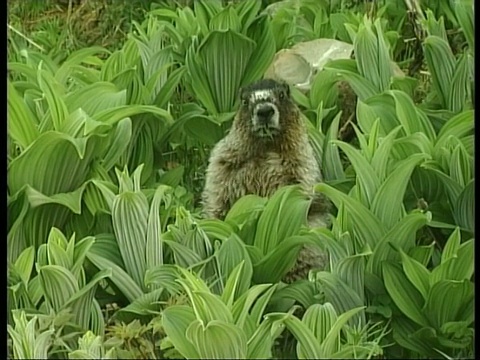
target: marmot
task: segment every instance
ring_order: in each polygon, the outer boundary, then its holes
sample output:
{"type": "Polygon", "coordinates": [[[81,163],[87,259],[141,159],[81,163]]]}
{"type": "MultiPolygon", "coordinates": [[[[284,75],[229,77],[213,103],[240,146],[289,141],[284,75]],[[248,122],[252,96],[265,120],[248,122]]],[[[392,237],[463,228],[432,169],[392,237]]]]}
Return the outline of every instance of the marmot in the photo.
{"type": "MultiPolygon", "coordinates": [[[[305,125],[300,116],[300,110],[291,98],[289,85],[265,78],[240,90],[241,104],[228,134],[216,144],[211,153],[207,170],[205,187],[202,196],[203,210],[206,217],[223,219],[234,203],[241,197],[248,194],[254,194],[264,197],[270,197],[280,187],[293,184],[300,184],[309,195],[314,195],[313,186],[322,180],[321,172],[309,141],[305,125]]],[[[323,268],[326,264],[326,255],[306,246],[300,252],[297,264],[284,279],[286,282],[307,277],[309,269],[318,267],[323,268]]],[[[329,203],[323,195],[316,194],[309,211],[309,225],[326,226],[329,203]]]]}

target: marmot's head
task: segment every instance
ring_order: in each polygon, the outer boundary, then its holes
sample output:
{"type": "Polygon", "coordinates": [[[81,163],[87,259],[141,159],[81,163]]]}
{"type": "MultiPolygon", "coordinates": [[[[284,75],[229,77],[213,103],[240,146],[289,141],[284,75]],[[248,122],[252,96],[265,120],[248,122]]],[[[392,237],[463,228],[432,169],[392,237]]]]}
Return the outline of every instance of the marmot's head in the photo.
{"type": "Polygon", "coordinates": [[[238,113],[238,121],[241,122],[240,126],[257,136],[261,138],[271,138],[285,131],[290,122],[294,121],[296,117],[296,106],[290,96],[290,91],[289,86],[285,83],[280,83],[274,80],[268,79],[263,79],[243,88],[240,90],[241,104],[238,113]]]}

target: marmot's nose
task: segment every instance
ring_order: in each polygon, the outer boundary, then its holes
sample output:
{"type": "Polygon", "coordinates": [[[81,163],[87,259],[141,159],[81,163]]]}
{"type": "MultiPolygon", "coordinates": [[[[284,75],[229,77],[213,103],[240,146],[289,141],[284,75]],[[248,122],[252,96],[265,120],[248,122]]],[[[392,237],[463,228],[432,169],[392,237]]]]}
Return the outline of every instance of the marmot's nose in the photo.
{"type": "Polygon", "coordinates": [[[260,122],[265,124],[269,122],[269,121],[272,117],[275,111],[273,107],[269,105],[265,105],[258,108],[257,112],[257,116],[260,122]]]}

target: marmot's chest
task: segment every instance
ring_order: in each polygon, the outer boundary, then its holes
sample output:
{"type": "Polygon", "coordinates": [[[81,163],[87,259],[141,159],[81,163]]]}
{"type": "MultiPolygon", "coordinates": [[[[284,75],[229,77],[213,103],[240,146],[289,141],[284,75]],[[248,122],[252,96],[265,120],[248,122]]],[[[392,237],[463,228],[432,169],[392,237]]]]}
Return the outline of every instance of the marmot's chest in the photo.
{"type": "Polygon", "coordinates": [[[302,174],[298,163],[284,158],[277,153],[271,152],[260,157],[249,159],[238,168],[232,175],[235,178],[233,182],[238,188],[239,195],[254,194],[264,197],[270,197],[280,187],[301,182],[302,174]]]}

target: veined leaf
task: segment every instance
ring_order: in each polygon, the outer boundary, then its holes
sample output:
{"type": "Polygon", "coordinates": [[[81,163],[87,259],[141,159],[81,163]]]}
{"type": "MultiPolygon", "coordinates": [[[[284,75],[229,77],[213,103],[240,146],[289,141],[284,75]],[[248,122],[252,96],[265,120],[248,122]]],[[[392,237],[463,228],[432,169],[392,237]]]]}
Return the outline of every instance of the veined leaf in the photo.
{"type": "Polygon", "coordinates": [[[82,63],[91,64],[102,65],[102,61],[101,59],[93,55],[103,53],[109,53],[108,50],[100,46],[94,46],[90,47],[84,48],[74,51],[68,57],[61,65],[58,69],[55,74],[55,78],[59,83],[64,84],[66,83],[69,76],[71,76],[74,65],[79,65],[82,63]]]}
{"type": "Polygon", "coordinates": [[[429,277],[430,273],[427,268],[417,261],[410,257],[403,251],[400,248],[400,252],[402,259],[402,263],[404,272],[408,279],[416,288],[422,295],[426,302],[428,295],[430,286],[429,285],[429,277]]]}
{"type": "Polygon", "coordinates": [[[125,269],[143,290],[144,286],[143,281],[146,269],[146,238],[148,215],[148,203],[144,194],[140,192],[127,191],[117,195],[113,203],[112,210],[112,219],[115,233],[126,269],[125,269]]]}
{"type": "Polygon", "coordinates": [[[267,254],[274,249],[281,242],[288,237],[295,234],[302,225],[306,223],[306,218],[309,202],[299,186],[288,186],[280,189],[269,199],[258,221],[257,230],[255,236],[254,245],[262,250],[262,254],[267,254]],[[286,223],[284,219],[290,219],[286,223]]]}
{"type": "Polygon", "coordinates": [[[442,252],[441,259],[441,263],[445,263],[449,259],[457,257],[457,252],[460,246],[461,240],[460,231],[461,230],[457,227],[451,234],[448,239],[442,252]]]}
{"type": "Polygon", "coordinates": [[[378,276],[381,275],[382,262],[391,262],[394,260],[399,259],[399,255],[394,249],[401,249],[408,253],[410,249],[414,247],[416,238],[416,232],[431,220],[431,213],[414,212],[405,216],[390,229],[379,241],[374,248],[374,252],[368,260],[367,266],[367,270],[378,276]]]}
{"type": "Polygon", "coordinates": [[[442,280],[432,286],[429,296],[426,302],[424,310],[426,315],[430,320],[433,326],[438,329],[447,322],[459,320],[457,316],[461,311],[463,307],[473,296],[473,283],[467,280],[462,281],[442,280]]]}
{"type": "Polygon", "coordinates": [[[254,19],[248,27],[246,34],[249,38],[255,42],[256,46],[253,50],[248,61],[243,78],[241,81],[241,86],[249,84],[261,78],[274,58],[276,47],[270,19],[266,16],[261,16],[261,15],[254,19]]]}
{"type": "MultiPolygon", "coordinates": [[[[315,337],[319,343],[323,345],[325,339],[332,328],[335,322],[338,318],[337,313],[335,309],[331,303],[327,302],[323,304],[314,304],[307,308],[303,316],[302,320],[309,329],[314,333],[315,337]]],[[[338,337],[339,333],[338,331],[337,335],[338,337]]]]}
{"type": "Polygon", "coordinates": [[[175,305],[167,308],[162,312],[162,322],[165,332],[177,351],[178,351],[186,358],[201,358],[196,348],[186,337],[186,332],[189,327],[195,320],[194,312],[190,306],[182,305],[175,305]]]}
{"type": "Polygon", "coordinates": [[[126,105],[126,90],[120,89],[112,83],[108,82],[98,82],[93,84],[83,87],[69,94],[65,99],[69,112],[72,112],[80,108],[91,117],[96,118],[97,114],[102,113],[109,109],[114,109],[118,107],[126,105]]]}
{"type": "MultiPolygon", "coordinates": [[[[273,293],[276,287],[269,284],[260,284],[258,285],[254,285],[245,292],[237,299],[233,305],[232,309],[232,313],[234,321],[239,327],[245,329],[245,323],[248,316],[250,316],[251,309],[253,305],[257,306],[259,302],[258,299],[262,296],[266,295],[267,301],[269,300],[273,293]]],[[[255,323],[260,322],[260,318],[254,318],[255,323]]],[[[260,316],[261,317],[263,314],[263,310],[260,316]]]]}
{"type": "Polygon", "coordinates": [[[100,270],[105,269],[112,269],[111,279],[115,286],[119,288],[123,295],[127,298],[129,302],[133,302],[136,299],[142,296],[143,292],[139,285],[135,282],[126,271],[113,262],[109,260],[99,251],[92,247],[92,250],[87,254],[87,258],[100,270]]]}
{"type": "Polygon", "coordinates": [[[418,132],[425,133],[429,139],[434,140],[435,138],[435,132],[433,126],[424,113],[414,105],[413,100],[408,95],[401,91],[395,90],[391,90],[387,92],[395,99],[396,112],[399,121],[408,136],[418,132]]]}
{"type": "Polygon", "coordinates": [[[38,82],[39,86],[45,97],[47,103],[54,129],[59,130],[62,126],[63,122],[68,118],[69,113],[68,109],[64,100],[64,92],[61,86],[49,72],[40,68],[38,72],[38,82]]]}
{"type": "Polygon", "coordinates": [[[7,177],[10,193],[14,194],[27,184],[48,197],[57,193],[67,193],[79,188],[85,180],[88,169],[89,161],[93,155],[96,145],[90,138],[75,139],[67,135],[50,131],[44,133],[23,152],[18,157],[11,161],[8,168],[7,177]],[[62,176],[56,176],[60,173],[62,176]]]}
{"type": "Polygon", "coordinates": [[[456,17],[461,28],[464,34],[469,46],[472,51],[474,50],[474,35],[473,28],[474,30],[473,9],[473,4],[470,8],[468,2],[456,1],[453,5],[456,17]]]}
{"type": "Polygon", "coordinates": [[[359,188],[359,200],[364,206],[369,207],[375,197],[380,184],[380,182],[372,166],[361,152],[349,144],[341,141],[333,141],[334,144],[337,144],[348,157],[356,172],[357,184],[359,188]]]}
{"type": "Polygon", "coordinates": [[[8,78],[7,81],[7,113],[8,134],[24,149],[26,148],[39,136],[39,132],[36,126],[36,122],[34,116],[14,87],[8,78]]]}
{"type": "Polygon", "coordinates": [[[453,74],[448,95],[448,104],[447,108],[453,112],[457,113],[465,109],[467,102],[471,95],[472,90],[471,87],[471,83],[473,80],[471,77],[473,65],[473,58],[470,54],[466,53],[461,55],[461,56],[456,63],[455,70],[453,74]]]}
{"type": "Polygon", "coordinates": [[[324,358],[323,350],[321,346],[316,339],[314,334],[304,323],[294,316],[290,314],[285,314],[273,313],[268,315],[270,319],[279,318],[296,338],[298,343],[297,344],[297,355],[299,359],[317,359],[324,358]]]}
{"type": "Polygon", "coordinates": [[[212,31],[206,36],[195,55],[191,54],[187,55],[186,64],[190,77],[190,84],[199,101],[207,108],[210,113],[215,114],[224,113],[232,111],[237,97],[237,92],[241,85],[242,77],[248,64],[249,59],[255,48],[255,42],[245,36],[230,30],[224,31],[212,31]],[[225,54],[225,56],[218,57],[218,54],[225,54]]]}
{"type": "Polygon", "coordinates": [[[323,193],[330,198],[337,208],[341,208],[342,204],[351,216],[348,217],[351,219],[353,229],[355,232],[355,236],[361,244],[367,243],[372,250],[385,233],[384,226],[374,214],[365,206],[357,200],[330,186],[324,183],[315,186],[315,191],[323,193]]]}
{"type": "MultiPolygon", "coordinates": [[[[351,287],[342,280],[338,274],[326,272],[319,272],[315,275],[317,280],[322,283],[326,298],[334,306],[338,313],[343,313],[363,305],[362,297],[351,287]]],[[[348,321],[353,326],[360,323],[362,326],[366,323],[365,316],[365,312],[363,311],[348,321]]]]}
{"type": "Polygon", "coordinates": [[[218,262],[220,274],[222,281],[227,281],[221,298],[231,307],[234,299],[238,298],[242,294],[250,287],[253,271],[252,263],[244,245],[238,237],[233,234],[226,241],[222,243],[219,249],[215,252],[215,256],[218,262]],[[240,270],[238,270],[239,264],[243,264],[240,270]],[[234,276],[235,268],[237,271],[238,275],[234,276]],[[229,289],[227,284],[231,284],[229,289]],[[226,302],[228,297],[230,301],[226,302]]]}
{"type": "Polygon", "coordinates": [[[463,228],[469,230],[473,235],[474,231],[474,213],[475,203],[474,184],[475,180],[471,179],[459,195],[455,204],[453,208],[453,214],[457,224],[463,228]]]}
{"type": "Polygon", "coordinates": [[[415,154],[409,158],[400,162],[392,174],[390,174],[378,190],[373,200],[371,208],[373,213],[379,218],[380,218],[387,228],[391,228],[395,223],[399,221],[404,210],[403,199],[410,177],[415,167],[427,158],[427,155],[423,154],[415,154]]]}
{"type": "Polygon", "coordinates": [[[344,325],[349,321],[357,314],[365,309],[365,306],[355,308],[351,309],[339,315],[328,332],[324,340],[321,345],[322,351],[327,356],[334,353],[338,350],[337,346],[340,332],[344,325]]]}
{"type": "Polygon", "coordinates": [[[153,284],[166,289],[171,295],[179,294],[183,288],[176,280],[179,278],[180,274],[176,266],[168,264],[163,264],[153,268],[147,269],[145,277],[145,283],[147,287],[153,284]]]}
{"type": "Polygon", "coordinates": [[[447,109],[452,110],[448,106],[450,101],[448,97],[450,92],[450,89],[455,67],[455,59],[449,46],[447,41],[437,36],[428,36],[424,41],[424,52],[429,71],[432,75],[432,85],[436,92],[442,105],[447,109]]]}
{"type": "Polygon", "coordinates": [[[397,266],[386,261],[383,265],[383,275],[385,286],[393,301],[406,316],[420,325],[425,326],[429,326],[429,322],[422,311],[425,302],[422,298],[422,296],[410,282],[401,269],[397,266]]]}
{"type": "Polygon", "coordinates": [[[204,324],[200,321],[194,320],[186,330],[186,337],[195,347],[199,354],[199,358],[219,359],[232,358],[238,358],[239,359],[246,358],[247,350],[247,340],[243,332],[238,329],[235,325],[216,320],[213,320],[207,324],[204,324]]]}
{"type": "Polygon", "coordinates": [[[58,312],[67,302],[79,289],[77,280],[70,271],[59,265],[46,265],[39,267],[38,271],[45,298],[54,311],[58,312]]]}
{"type": "Polygon", "coordinates": [[[26,287],[29,282],[30,278],[33,267],[35,256],[35,250],[33,246],[30,246],[21,252],[21,253],[16,260],[14,265],[15,271],[19,274],[20,278],[26,287]]]}
{"type": "Polygon", "coordinates": [[[335,141],[338,137],[338,130],[341,113],[338,113],[332,122],[329,128],[325,137],[323,154],[324,152],[323,160],[324,176],[326,181],[336,179],[340,180],[345,179],[345,175],[341,161],[339,151],[337,145],[335,141]]]}

